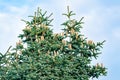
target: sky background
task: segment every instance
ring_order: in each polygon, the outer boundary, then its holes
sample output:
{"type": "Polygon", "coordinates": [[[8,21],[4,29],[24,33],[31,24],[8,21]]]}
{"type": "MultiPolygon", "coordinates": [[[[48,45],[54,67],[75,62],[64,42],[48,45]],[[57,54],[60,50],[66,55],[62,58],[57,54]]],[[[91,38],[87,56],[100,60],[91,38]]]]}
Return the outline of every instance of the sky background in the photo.
{"type": "Polygon", "coordinates": [[[21,33],[23,28],[25,27],[25,23],[20,20],[22,19],[29,20],[31,19],[27,17],[30,15],[33,15],[35,10],[39,7],[44,11],[48,10],[48,14],[53,13],[52,19],[53,18],[54,18],[53,25],[54,32],[58,32],[62,31],[60,29],[64,27],[60,25],[65,21],[65,17],[61,15],[63,14],[62,13],[66,12],[66,6],[69,5],[71,10],[73,10],[76,14],[76,16],[72,17],[79,20],[82,17],[84,17],[84,20],[85,24],[83,24],[82,34],[84,34],[87,38],[96,42],[97,41],[101,41],[106,40],[102,50],[102,54],[99,56],[98,60],[94,60],[94,63],[100,62],[98,63],[103,63],[108,69],[107,68],[108,73],[106,77],[100,77],[99,80],[120,80],[120,35],[120,0],[0,0],[0,52],[5,53],[10,45],[11,45],[14,47],[16,42],[19,40],[17,36],[21,33]]]}

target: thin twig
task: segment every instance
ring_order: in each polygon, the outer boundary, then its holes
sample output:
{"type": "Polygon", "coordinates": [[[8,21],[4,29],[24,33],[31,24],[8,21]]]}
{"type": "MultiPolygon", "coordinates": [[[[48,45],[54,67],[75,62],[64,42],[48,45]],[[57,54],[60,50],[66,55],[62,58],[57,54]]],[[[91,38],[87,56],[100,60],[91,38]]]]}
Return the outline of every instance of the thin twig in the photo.
{"type": "Polygon", "coordinates": [[[12,46],[10,46],[6,52],[5,55],[7,54],[12,46]]]}

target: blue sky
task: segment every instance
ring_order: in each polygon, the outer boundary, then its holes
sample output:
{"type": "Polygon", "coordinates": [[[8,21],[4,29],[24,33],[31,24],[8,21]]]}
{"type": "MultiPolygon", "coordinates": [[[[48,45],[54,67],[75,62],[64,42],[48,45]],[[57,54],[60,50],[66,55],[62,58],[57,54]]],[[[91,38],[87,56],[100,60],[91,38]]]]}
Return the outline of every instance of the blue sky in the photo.
{"type": "Polygon", "coordinates": [[[51,28],[53,28],[55,32],[60,32],[60,29],[63,28],[59,25],[65,20],[64,18],[66,17],[62,16],[63,11],[64,12],[66,12],[66,6],[69,5],[70,7],[76,14],[77,15],[72,18],[79,19],[84,16],[85,17],[83,21],[86,23],[83,25],[82,33],[89,39],[91,39],[95,41],[99,41],[106,40],[106,44],[105,42],[104,47],[102,50],[103,53],[99,56],[98,60],[95,60],[94,63],[98,63],[96,62],[103,63],[108,69],[108,75],[105,77],[100,77],[100,79],[98,80],[120,80],[120,75],[119,77],[120,69],[120,51],[119,53],[120,47],[120,4],[120,0],[0,0],[0,52],[5,53],[5,52],[10,45],[14,46],[16,41],[20,40],[16,37],[22,32],[22,30],[26,24],[20,20],[22,19],[26,19],[28,20],[30,19],[26,16],[33,15],[35,10],[39,7],[43,9],[43,11],[47,10],[49,14],[50,13],[53,12],[53,16],[54,20],[52,24],[55,25],[51,28]]]}

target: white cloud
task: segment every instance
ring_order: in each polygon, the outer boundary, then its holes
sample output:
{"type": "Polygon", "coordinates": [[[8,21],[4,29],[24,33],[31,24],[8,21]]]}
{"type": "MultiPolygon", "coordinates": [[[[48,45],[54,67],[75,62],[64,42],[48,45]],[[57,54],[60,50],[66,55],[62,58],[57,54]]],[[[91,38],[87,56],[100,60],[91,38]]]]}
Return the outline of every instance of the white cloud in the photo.
{"type": "Polygon", "coordinates": [[[1,47],[0,48],[0,52],[5,53],[5,52],[10,45],[13,45],[14,46],[16,41],[18,40],[17,36],[19,35],[17,34],[20,34],[22,29],[24,26],[25,25],[24,22],[21,21],[22,18],[24,13],[22,13],[26,11],[24,11],[25,9],[25,7],[21,8],[13,7],[15,8],[11,8],[12,11],[16,13],[17,14],[9,13],[2,13],[1,11],[0,16],[0,33],[1,31],[0,38],[1,41],[0,42],[1,47]]]}
{"type": "Polygon", "coordinates": [[[15,6],[9,6],[8,9],[10,11],[16,13],[16,15],[20,15],[21,13],[21,15],[27,13],[28,9],[28,6],[17,7],[15,6]]]}

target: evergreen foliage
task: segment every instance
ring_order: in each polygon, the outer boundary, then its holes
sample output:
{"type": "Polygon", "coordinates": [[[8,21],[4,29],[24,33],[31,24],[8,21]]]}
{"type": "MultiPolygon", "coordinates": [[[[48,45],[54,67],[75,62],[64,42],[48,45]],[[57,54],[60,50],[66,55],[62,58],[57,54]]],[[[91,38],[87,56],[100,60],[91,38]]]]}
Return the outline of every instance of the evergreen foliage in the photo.
{"type": "Polygon", "coordinates": [[[11,50],[13,51],[7,51],[4,55],[0,52],[0,80],[88,80],[92,78],[99,78],[99,76],[106,75],[106,68],[101,64],[97,63],[96,65],[92,65],[91,62],[93,58],[97,59],[98,55],[101,53],[101,49],[103,45],[104,41],[95,43],[91,40],[89,40],[82,35],[80,31],[81,31],[82,26],[80,25],[83,24],[82,20],[83,18],[79,19],[81,20],[72,19],[71,16],[76,14],[69,10],[69,7],[67,7],[68,13],[64,14],[67,18],[67,20],[62,24],[64,27],[63,31],[64,32],[55,34],[51,28],[51,23],[53,19],[50,19],[51,14],[48,16],[46,16],[47,11],[43,13],[41,9],[38,8],[38,9],[34,16],[29,16],[33,18],[32,19],[31,21],[27,21],[23,20],[26,24],[26,26],[24,30],[23,28],[23,33],[19,35],[20,40],[16,43],[16,47],[11,50]]]}

